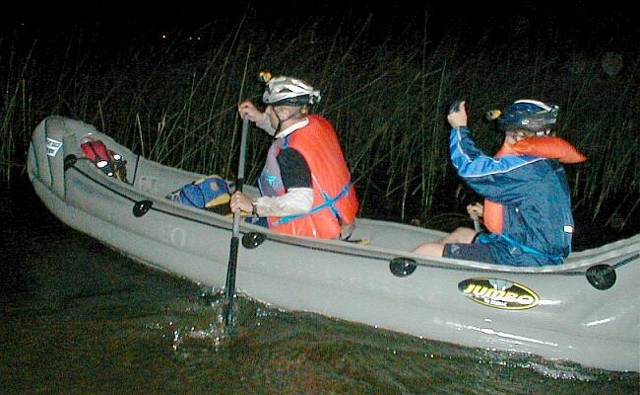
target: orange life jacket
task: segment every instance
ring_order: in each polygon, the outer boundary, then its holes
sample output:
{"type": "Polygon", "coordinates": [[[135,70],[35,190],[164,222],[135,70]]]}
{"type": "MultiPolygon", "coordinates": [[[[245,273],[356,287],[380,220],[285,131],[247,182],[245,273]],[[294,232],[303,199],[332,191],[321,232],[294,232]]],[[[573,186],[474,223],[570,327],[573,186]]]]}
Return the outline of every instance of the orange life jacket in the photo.
{"type": "MultiPolygon", "coordinates": [[[[282,148],[293,148],[303,156],[310,170],[314,197],[312,210],[307,214],[282,217],[267,217],[269,228],[278,232],[295,235],[330,239],[339,237],[343,224],[352,224],[358,212],[359,204],[351,178],[336,132],[330,123],[322,117],[317,115],[308,116],[309,124],[286,137],[275,141],[269,151],[267,162],[277,165],[276,157],[282,148]]],[[[276,195],[281,195],[285,193],[280,180],[273,180],[280,177],[280,171],[270,171],[266,165],[261,179],[273,185],[280,185],[272,193],[276,195]]]]}
{"type": "MultiPolygon", "coordinates": [[[[509,144],[505,142],[498,152],[494,155],[496,158],[507,155],[524,155],[554,159],[558,159],[561,163],[572,164],[586,161],[587,158],[581,153],[571,144],[562,138],[555,136],[535,136],[521,140],[514,144],[509,144]]],[[[483,219],[485,228],[494,234],[501,234],[503,226],[503,213],[501,204],[485,199],[483,219]]]]}

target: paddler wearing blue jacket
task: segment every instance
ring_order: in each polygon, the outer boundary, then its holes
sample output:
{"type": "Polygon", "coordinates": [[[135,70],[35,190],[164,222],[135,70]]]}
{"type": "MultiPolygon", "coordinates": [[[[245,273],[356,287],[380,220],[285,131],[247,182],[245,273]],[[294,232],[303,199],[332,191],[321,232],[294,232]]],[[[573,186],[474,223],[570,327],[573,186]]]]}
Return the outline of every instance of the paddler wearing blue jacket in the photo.
{"type": "MultiPolygon", "coordinates": [[[[459,228],[440,241],[425,243],[417,247],[413,252],[420,254],[516,266],[538,266],[562,264],[571,251],[571,244],[574,225],[571,209],[570,193],[564,168],[558,160],[540,156],[509,154],[496,158],[485,155],[475,144],[468,129],[465,102],[461,102],[458,108],[448,114],[448,121],[452,128],[450,132],[450,156],[457,173],[474,190],[488,199],[502,205],[502,228],[500,233],[477,232],[469,228],[459,228]]],[[[558,108],[535,100],[519,100],[508,106],[498,120],[498,125],[505,133],[505,145],[512,145],[529,138],[548,134],[556,123],[558,108]]]]}

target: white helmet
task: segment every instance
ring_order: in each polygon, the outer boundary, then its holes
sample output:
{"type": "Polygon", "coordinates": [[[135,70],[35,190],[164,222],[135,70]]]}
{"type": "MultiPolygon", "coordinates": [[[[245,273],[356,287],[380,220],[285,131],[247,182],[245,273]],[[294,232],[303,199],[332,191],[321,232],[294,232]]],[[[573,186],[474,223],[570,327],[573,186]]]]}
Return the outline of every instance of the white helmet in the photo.
{"type": "Polygon", "coordinates": [[[320,101],[321,97],[320,92],[316,90],[311,86],[302,80],[284,76],[268,79],[266,88],[262,99],[265,104],[275,104],[301,106],[314,104],[320,101]]]}

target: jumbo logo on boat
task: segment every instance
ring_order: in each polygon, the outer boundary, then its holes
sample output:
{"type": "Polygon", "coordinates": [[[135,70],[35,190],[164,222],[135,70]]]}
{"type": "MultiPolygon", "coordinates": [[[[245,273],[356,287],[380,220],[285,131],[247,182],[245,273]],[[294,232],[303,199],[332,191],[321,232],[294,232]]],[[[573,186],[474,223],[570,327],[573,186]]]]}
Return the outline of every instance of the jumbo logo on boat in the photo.
{"type": "Polygon", "coordinates": [[[501,309],[517,310],[529,309],[539,304],[539,297],[535,292],[520,284],[501,279],[479,278],[463,280],[458,285],[459,291],[475,302],[488,306],[501,309]]]}

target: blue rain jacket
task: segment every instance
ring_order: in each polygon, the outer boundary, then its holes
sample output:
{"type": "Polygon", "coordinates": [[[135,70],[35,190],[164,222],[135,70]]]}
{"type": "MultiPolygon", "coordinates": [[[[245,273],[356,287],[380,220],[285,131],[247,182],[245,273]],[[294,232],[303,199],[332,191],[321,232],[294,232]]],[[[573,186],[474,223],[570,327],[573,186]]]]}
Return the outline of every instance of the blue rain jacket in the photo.
{"type": "Polygon", "coordinates": [[[498,158],[489,157],[476,147],[470,135],[469,128],[452,128],[450,135],[450,153],[452,162],[458,174],[475,191],[487,198],[501,204],[503,208],[503,230],[501,235],[487,233],[478,235],[476,242],[487,244],[497,263],[518,266],[537,266],[561,264],[570,251],[574,222],[571,210],[570,193],[564,169],[559,161],[540,157],[508,155],[498,158]]]}

